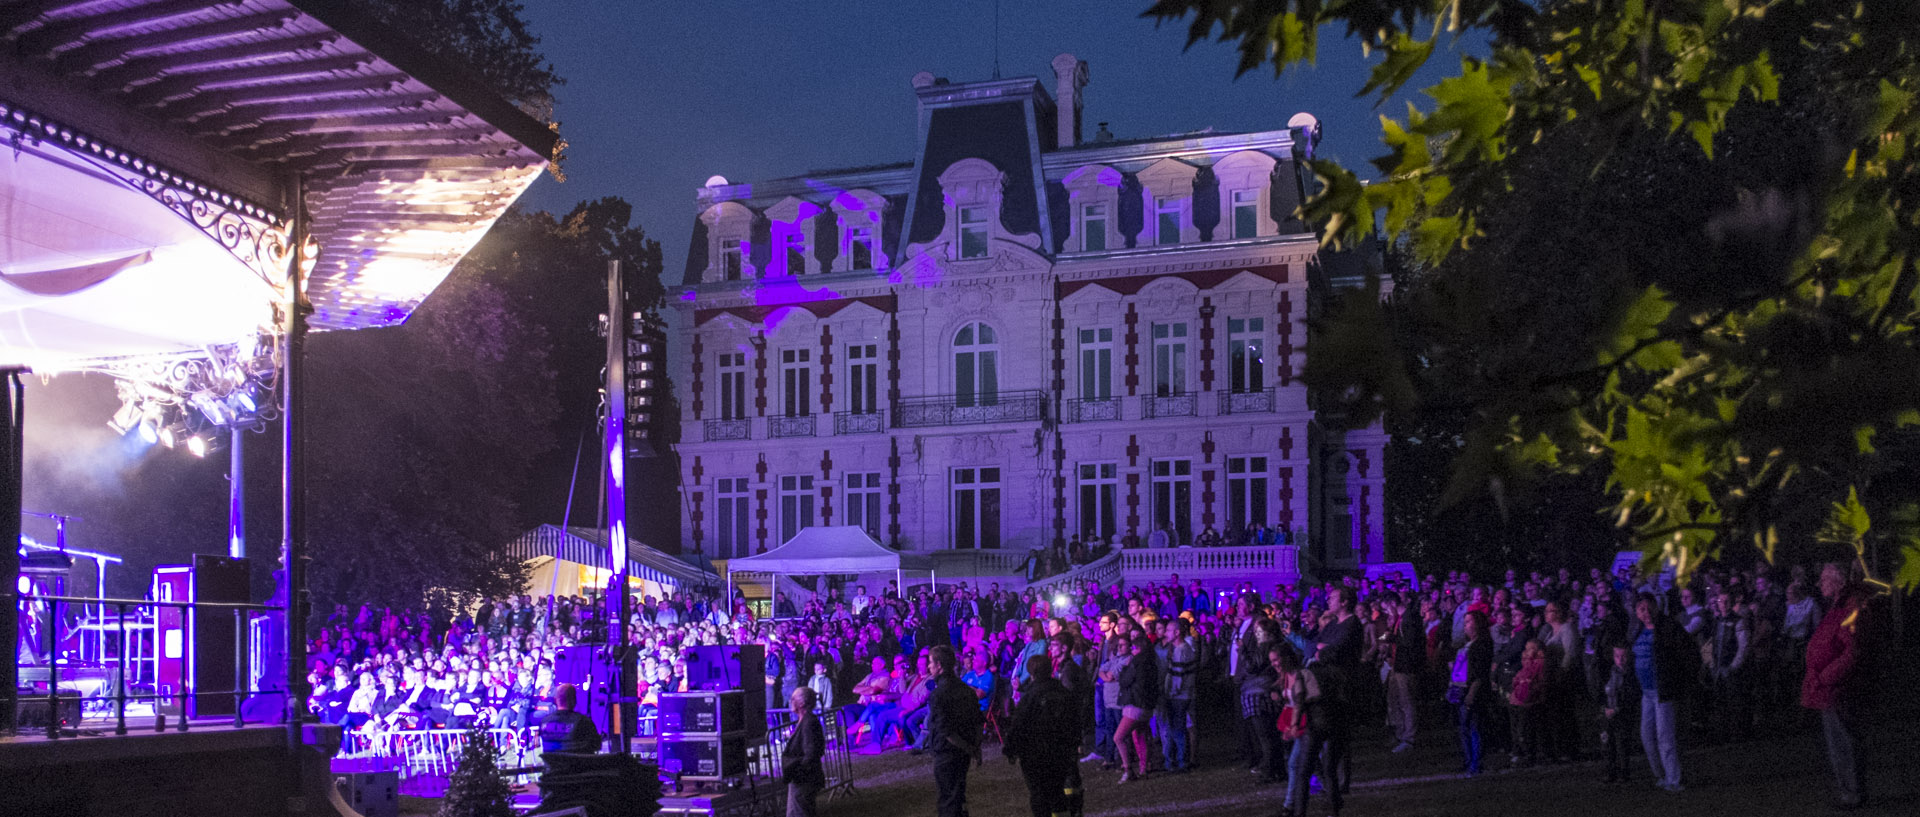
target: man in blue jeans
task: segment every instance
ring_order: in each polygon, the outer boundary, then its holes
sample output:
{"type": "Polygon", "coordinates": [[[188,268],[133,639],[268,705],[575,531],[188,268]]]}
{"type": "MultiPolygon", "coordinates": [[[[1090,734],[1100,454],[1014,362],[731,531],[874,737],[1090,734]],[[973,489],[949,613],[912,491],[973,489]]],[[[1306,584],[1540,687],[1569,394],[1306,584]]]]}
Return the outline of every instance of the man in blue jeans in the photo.
{"type": "Polygon", "coordinates": [[[1170,773],[1187,773],[1190,764],[1189,737],[1192,687],[1191,678],[1198,668],[1197,653],[1190,640],[1191,623],[1186,619],[1175,617],[1167,620],[1164,626],[1162,666],[1165,675],[1162,686],[1165,692],[1160,713],[1164,731],[1164,766],[1170,773]]]}
{"type": "Polygon", "coordinates": [[[1635,614],[1641,626],[1632,641],[1636,675],[1641,687],[1641,741],[1656,785],[1663,790],[1676,793],[1682,791],[1678,738],[1678,704],[1684,699],[1697,667],[1692,663],[1698,660],[1693,640],[1677,622],[1661,614],[1654,595],[1643,593],[1635,601],[1635,614]]]}

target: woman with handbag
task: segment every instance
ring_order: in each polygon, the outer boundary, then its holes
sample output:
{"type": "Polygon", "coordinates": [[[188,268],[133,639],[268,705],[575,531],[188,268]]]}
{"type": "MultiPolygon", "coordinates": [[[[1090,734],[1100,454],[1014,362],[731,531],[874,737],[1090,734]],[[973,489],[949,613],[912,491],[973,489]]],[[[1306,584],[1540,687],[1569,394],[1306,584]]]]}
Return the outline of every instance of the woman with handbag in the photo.
{"type": "Polygon", "coordinates": [[[1337,675],[1305,666],[1299,654],[1284,645],[1269,650],[1269,659],[1277,675],[1275,687],[1280,693],[1284,706],[1276,725],[1282,735],[1293,742],[1288,765],[1287,791],[1282,813],[1302,817],[1307,813],[1311,777],[1318,771],[1330,801],[1332,815],[1338,815],[1343,805],[1343,795],[1336,776],[1344,754],[1347,722],[1344,694],[1332,679],[1337,675]]]}

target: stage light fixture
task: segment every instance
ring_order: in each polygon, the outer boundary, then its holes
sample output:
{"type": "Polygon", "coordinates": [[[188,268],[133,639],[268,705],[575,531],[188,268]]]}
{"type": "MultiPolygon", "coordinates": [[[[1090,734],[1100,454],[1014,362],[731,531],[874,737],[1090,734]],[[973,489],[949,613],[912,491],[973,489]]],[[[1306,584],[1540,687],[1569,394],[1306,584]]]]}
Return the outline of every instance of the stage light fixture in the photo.
{"type": "Polygon", "coordinates": [[[112,417],[107,424],[116,434],[125,435],[141,423],[142,412],[137,402],[123,402],[122,406],[112,417]]]}
{"type": "Polygon", "coordinates": [[[189,452],[196,457],[205,457],[208,450],[208,444],[205,438],[197,435],[190,437],[187,441],[187,447],[189,452]]]}
{"type": "Polygon", "coordinates": [[[143,442],[149,445],[157,443],[160,439],[154,424],[142,420],[137,427],[139,435],[143,442]]]}
{"type": "Polygon", "coordinates": [[[170,425],[159,430],[158,435],[158,442],[165,447],[170,448],[175,447],[177,441],[175,429],[170,425]]]}
{"type": "Polygon", "coordinates": [[[193,395],[191,401],[195,408],[211,423],[216,426],[224,426],[234,419],[224,401],[210,391],[203,391],[193,395]]]}
{"type": "Polygon", "coordinates": [[[244,389],[233,393],[228,399],[228,405],[236,416],[252,415],[257,409],[257,405],[252,398],[244,389]]]}

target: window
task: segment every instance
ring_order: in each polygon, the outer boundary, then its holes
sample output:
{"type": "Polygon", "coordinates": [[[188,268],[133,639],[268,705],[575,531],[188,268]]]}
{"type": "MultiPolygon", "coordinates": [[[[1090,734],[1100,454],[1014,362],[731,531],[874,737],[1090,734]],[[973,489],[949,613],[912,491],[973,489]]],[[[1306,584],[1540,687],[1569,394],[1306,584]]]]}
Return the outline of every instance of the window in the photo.
{"type": "Polygon", "coordinates": [[[814,476],[789,476],[780,477],[780,497],[781,545],[789,541],[803,529],[815,525],[814,508],[814,476]]]}
{"type": "Polygon", "coordinates": [[[1253,238],[1258,236],[1258,201],[1259,191],[1254,189],[1232,191],[1233,238],[1253,238]]]}
{"type": "Polygon", "coordinates": [[[1182,207],[1183,198],[1179,197],[1157,197],[1155,201],[1156,245],[1174,245],[1180,242],[1182,207]]]}
{"type": "Polygon", "coordinates": [[[1267,457],[1233,457],[1228,459],[1228,507],[1227,520],[1228,530],[1244,529],[1249,524],[1265,525],[1267,521],[1267,457]]]}
{"type": "Polygon", "coordinates": [[[1190,511],[1192,487],[1191,460],[1155,460],[1152,464],[1151,482],[1153,526],[1155,530],[1168,530],[1173,544],[1179,545],[1191,542],[1191,516],[1190,511]]]}
{"type": "Polygon", "coordinates": [[[881,474],[877,472],[848,473],[845,478],[846,508],[844,523],[858,526],[880,541],[881,495],[881,474]]]}
{"type": "Polygon", "coordinates": [[[1078,470],[1079,506],[1079,532],[1090,540],[1110,542],[1117,529],[1117,496],[1118,490],[1117,463],[1090,463],[1080,465],[1078,470]]]}
{"type": "Polygon", "coordinates": [[[720,252],[722,280],[727,281],[734,281],[741,280],[743,274],[742,243],[740,239],[734,238],[723,238],[720,242],[720,252]]]}
{"type": "Polygon", "coordinates": [[[784,415],[788,417],[807,416],[811,414],[811,387],[813,378],[809,349],[787,349],[781,351],[781,370],[784,415]]]}
{"type": "Polygon", "coordinates": [[[849,411],[856,414],[871,414],[878,410],[877,396],[878,390],[877,346],[873,344],[854,344],[847,347],[846,355],[848,363],[849,411]]]}
{"type": "Polygon", "coordinates": [[[981,206],[964,206],[959,208],[959,233],[960,259],[985,258],[988,254],[989,227],[988,222],[988,208],[981,206]]]}
{"type": "Polygon", "coordinates": [[[744,478],[717,479],[717,535],[715,555],[722,558],[749,556],[749,498],[748,480],[744,478]]]}
{"type": "Polygon", "coordinates": [[[1102,251],[1106,249],[1108,214],[1108,206],[1103,204],[1083,204],[1081,212],[1080,234],[1082,238],[1082,250],[1087,251],[1102,251]]]}
{"type": "Polygon", "coordinates": [[[806,242],[804,233],[797,225],[793,230],[782,235],[781,242],[786,274],[796,276],[806,274],[806,242]]]}
{"type": "Polygon", "coordinates": [[[1171,396],[1183,394],[1187,391],[1186,363],[1187,345],[1187,325],[1183,323],[1153,324],[1151,330],[1153,349],[1154,396],[1171,396]]]}
{"type": "Polygon", "coordinates": [[[721,419],[728,420],[746,419],[745,404],[746,381],[745,354],[741,352],[723,353],[718,356],[719,372],[718,382],[720,411],[721,419]]]}
{"type": "Polygon", "coordinates": [[[1113,330],[1109,328],[1079,329],[1080,362],[1079,397],[1084,400],[1102,400],[1112,397],[1112,369],[1113,330]]]}
{"type": "Polygon", "coordinates": [[[962,407],[997,405],[997,340],[995,332],[989,325],[982,323],[970,323],[959,329],[954,342],[956,405],[962,407]]]}
{"type": "Polygon", "coordinates": [[[996,549],[1000,547],[1000,468],[959,468],[952,471],[954,547],[962,549],[996,549]]]}
{"type": "Polygon", "coordinates": [[[872,227],[868,225],[850,225],[846,231],[847,253],[852,271],[872,269],[874,253],[872,227]]]}
{"type": "Polygon", "coordinates": [[[1260,318],[1232,319],[1228,320],[1229,356],[1229,388],[1234,393],[1257,392],[1264,389],[1264,320],[1260,318]]]}

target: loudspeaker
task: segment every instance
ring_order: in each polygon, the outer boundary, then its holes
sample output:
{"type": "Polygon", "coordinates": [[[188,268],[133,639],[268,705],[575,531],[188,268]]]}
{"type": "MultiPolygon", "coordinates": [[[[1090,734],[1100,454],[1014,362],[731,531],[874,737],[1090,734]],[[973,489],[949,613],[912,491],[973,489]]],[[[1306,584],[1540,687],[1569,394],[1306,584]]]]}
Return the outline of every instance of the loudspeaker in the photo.
{"type": "MultiPolygon", "coordinates": [[[[196,718],[233,715],[236,677],[237,641],[236,615],[245,616],[250,614],[226,610],[194,608],[188,612],[186,625],[188,645],[187,687],[191,694],[186,700],[188,716],[196,718]]],[[[195,554],[193,558],[190,599],[197,602],[245,603],[249,594],[249,561],[222,555],[195,554]]]]}
{"type": "Polygon", "coordinates": [[[658,743],[659,767],[663,774],[674,776],[683,781],[717,780],[744,775],[747,768],[747,739],[743,734],[720,736],[663,736],[658,743]]]}
{"type": "MultiPolygon", "coordinates": [[[[575,710],[590,717],[603,736],[615,733],[609,728],[608,705],[612,699],[617,698],[621,680],[625,681],[626,692],[624,697],[630,700],[636,696],[637,686],[631,658],[626,659],[628,669],[623,680],[619,672],[622,655],[606,645],[580,645],[561,649],[555,657],[554,683],[572,683],[579,689],[575,710]]],[[[637,704],[620,707],[625,735],[637,734],[637,704]]]]}
{"type": "MultiPolygon", "coordinates": [[[[21,729],[34,728],[44,728],[48,722],[49,703],[45,695],[35,695],[23,690],[19,695],[15,710],[17,727],[21,729]]],[[[78,726],[81,720],[81,700],[78,692],[62,692],[59,697],[59,723],[69,726],[78,726]]]]}
{"type": "Polygon", "coordinates": [[[687,688],[691,691],[723,691],[738,690],[744,692],[743,711],[743,725],[750,737],[762,737],[766,734],[765,667],[764,646],[755,644],[743,645],[722,645],[689,647],[682,651],[687,671],[687,688]]]}
{"type": "Polygon", "coordinates": [[[343,800],[364,817],[397,817],[399,813],[397,798],[398,771],[374,771],[343,774],[336,778],[336,785],[341,784],[343,800]]]}
{"type": "Polygon", "coordinates": [[[737,691],[719,692],[701,691],[681,693],[663,693],[658,696],[658,731],[664,735],[683,735],[737,733],[745,733],[743,692],[737,691]]]}

